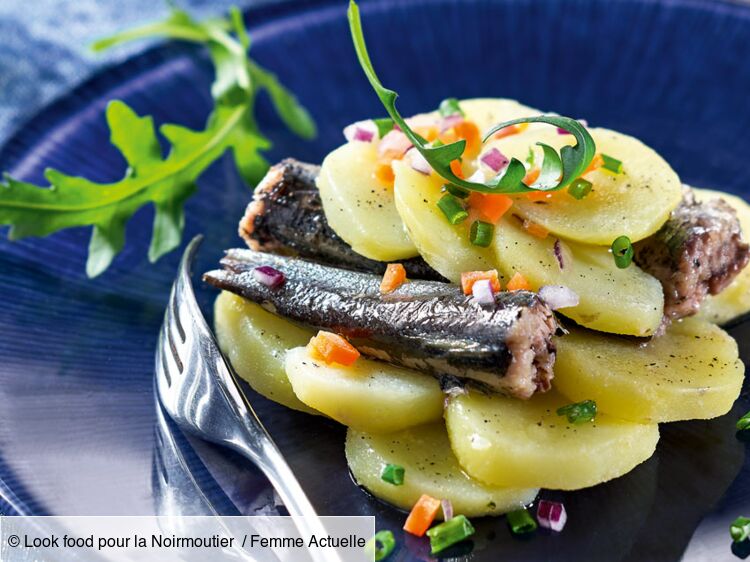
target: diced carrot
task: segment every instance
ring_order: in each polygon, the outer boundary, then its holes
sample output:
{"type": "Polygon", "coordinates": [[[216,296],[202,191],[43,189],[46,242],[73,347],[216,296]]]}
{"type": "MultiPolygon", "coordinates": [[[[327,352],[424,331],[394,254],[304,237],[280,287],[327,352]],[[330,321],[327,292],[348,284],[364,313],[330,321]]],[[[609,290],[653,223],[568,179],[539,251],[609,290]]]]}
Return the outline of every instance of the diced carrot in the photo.
{"type": "Polygon", "coordinates": [[[496,225],[502,216],[511,208],[513,201],[509,196],[501,194],[484,194],[477,192],[471,192],[469,199],[469,207],[477,211],[482,220],[496,225]]]}
{"type": "Polygon", "coordinates": [[[498,275],[498,271],[494,269],[486,271],[479,271],[461,272],[461,284],[463,292],[466,296],[472,294],[473,286],[476,281],[483,280],[489,280],[492,288],[495,293],[501,290],[501,284],[498,275]]]}
{"type": "Polygon", "coordinates": [[[441,506],[441,501],[425,494],[423,494],[416,503],[409,514],[403,527],[404,530],[414,535],[419,537],[423,536],[434,520],[437,513],[441,506]]]}
{"type": "Polygon", "coordinates": [[[383,295],[389,293],[395,290],[403,284],[406,280],[406,271],[403,265],[399,263],[387,264],[387,267],[380,285],[380,291],[383,295]]]}
{"type": "Polygon", "coordinates": [[[464,151],[464,155],[470,158],[477,156],[481,148],[481,134],[476,124],[471,121],[464,120],[459,123],[453,128],[457,137],[466,141],[466,146],[464,151]]]}
{"type": "Polygon", "coordinates": [[[522,123],[520,124],[512,125],[501,129],[493,135],[493,138],[498,139],[513,135],[518,134],[522,132],[528,128],[529,123],[522,123]]]}
{"type": "Polygon", "coordinates": [[[450,164],[450,168],[453,173],[458,177],[462,179],[464,178],[464,176],[461,163],[459,160],[453,160],[450,164]]]}
{"type": "Polygon", "coordinates": [[[308,345],[308,349],[312,356],[321,360],[329,364],[336,363],[346,366],[353,364],[360,355],[359,351],[344,338],[337,334],[320,330],[318,334],[311,339],[308,345]]]}
{"type": "Polygon", "coordinates": [[[585,174],[595,170],[603,165],[604,161],[601,155],[597,153],[594,157],[584,173],[585,174]]]}
{"type": "Polygon", "coordinates": [[[439,129],[435,126],[422,126],[413,128],[414,132],[415,132],[421,136],[429,142],[431,142],[437,139],[439,135],[439,129]]]}
{"type": "Polygon", "coordinates": [[[537,166],[528,171],[523,180],[526,185],[530,185],[534,183],[538,178],[540,174],[540,170],[537,166]]]}
{"type": "Polygon", "coordinates": [[[439,134],[438,139],[444,144],[450,144],[457,141],[458,138],[453,128],[451,128],[439,134]]]}
{"type": "Polygon", "coordinates": [[[395,180],[395,176],[391,165],[391,161],[390,160],[386,161],[380,161],[376,166],[374,174],[377,180],[383,184],[387,186],[393,186],[395,180]]]}
{"type": "Polygon", "coordinates": [[[530,290],[530,286],[528,282],[524,276],[517,271],[510,280],[507,285],[507,291],[526,290],[530,290]]]}
{"type": "Polygon", "coordinates": [[[528,220],[524,220],[523,225],[524,229],[530,234],[536,237],[543,239],[547,237],[549,233],[549,231],[541,225],[537,223],[528,220]]]}

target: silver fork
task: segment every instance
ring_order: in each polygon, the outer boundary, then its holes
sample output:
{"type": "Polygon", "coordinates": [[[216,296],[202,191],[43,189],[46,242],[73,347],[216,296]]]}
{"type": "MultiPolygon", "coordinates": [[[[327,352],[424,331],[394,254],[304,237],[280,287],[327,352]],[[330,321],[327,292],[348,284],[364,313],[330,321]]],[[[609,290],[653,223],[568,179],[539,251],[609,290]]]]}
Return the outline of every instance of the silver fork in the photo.
{"type": "MultiPolygon", "coordinates": [[[[224,359],[197,303],[190,276],[191,264],[203,237],[198,235],[188,245],[182,258],[171,292],[156,352],[156,384],[159,397],[166,410],[182,430],[214,443],[228,447],[249,459],[261,469],[278,493],[290,513],[301,536],[327,536],[326,530],[296,478],[275,444],[239,388],[236,375],[224,359]]],[[[340,557],[331,550],[326,552],[312,548],[309,553],[316,562],[330,561],[341,562],[340,557]]]]}

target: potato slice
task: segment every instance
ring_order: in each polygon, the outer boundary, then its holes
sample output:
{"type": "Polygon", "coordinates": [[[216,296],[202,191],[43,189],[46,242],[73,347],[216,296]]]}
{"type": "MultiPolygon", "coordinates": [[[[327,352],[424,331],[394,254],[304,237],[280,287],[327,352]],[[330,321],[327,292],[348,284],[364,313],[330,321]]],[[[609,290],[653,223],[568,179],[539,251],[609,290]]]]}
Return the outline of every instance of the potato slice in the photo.
{"type": "Polygon", "coordinates": [[[350,428],[347,433],[346,446],[346,456],[351,471],[356,481],[377,497],[402,509],[409,510],[422,494],[451,501],[455,513],[473,517],[506,513],[533,501],[539,489],[525,489],[505,488],[485,485],[467,476],[461,469],[451,449],[444,424],[439,422],[409,429],[395,433],[379,435],[364,433],[350,428]],[[389,463],[405,467],[404,484],[397,486],[381,480],[382,469],[389,463]]]}
{"type": "Polygon", "coordinates": [[[621,334],[644,336],[653,334],[661,323],[664,303],[662,287],[658,280],[643,271],[634,264],[625,269],[618,269],[610,252],[606,248],[571,242],[562,242],[564,266],[562,270],[554,253],[555,238],[551,236],[541,239],[526,232],[517,219],[506,215],[497,226],[494,243],[497,266],[508,279],[516,270],[524,275],[534,290],[544,285],[555,284],[568,286],[580,296],[580,304],[576,307],[561,309],[559,312],[592,329],[621,334]]]}
{"type": "Polygon", "coordinates": [[[512,487],[534,487],[569,490],[584,488],[624,475],[653,454],[659,435],[657,425],[623,421],[600,413],[592,423],[570,424],[566,418],[556,414],[556,410],[571,401],[552,391],[523,401],[498,395],[489,396],[474,392],[451,399],[446,412],[447,427],[452,447],[460,464],[469,475],[488,484],[512,487]]]}
{"type": "MultiPolygon", "coordinates": [[[[543,112],[522,104],[514,100],[505,98],[474,98],[460,101],[460,107],[464,111],[466,119],[473,121],[477,126],[483,136],[492,126],[503,122],[519,118],[537,116],[543,112]]],[[[544,125],[532,124],[527,130],[532,130],[531,127],[544,127],[544,125]]]]}
{"type": "MultiPolygon", "coordinates": [[[[608,129],[592,128],[590,132],[595,141],[597,152],[606,154],[623,161],[623,173],[617,175],[601,169],[586,174],[585,178],[594,184],[590,195],[578,201],[563,190],[545,202],[535,202],[521,195],[515,197],[515,212],[543,226],[552,233],[580,242],[608,246],[619,236],[626,235],[634,242],[643,239],[657,231],[665,222],[682,197],[681,184],[676,173],[658,154],[635,138],[608,129]]],[[[534,149],[536,161],[541,163],[542,151],[535,143],[541,141],[559,150],[562,146],[576,144],[573,135],[559,135],[553,127],[547,127],[544,131],[530,130],[522,134],[510,136],[493,142],[508,158],[514,156],[522,161],[526,160],[530,147],[534,149]]]]}
{"type": "Polygon", "coordinates": [[[455,226],[450,224],[443,213],[437,206],[437,202],[443,195],[441,188],[445,182],[436,173],[426,176],[412,169],[409,165],[399,161],[393,163],[395,178],[394,190],[397,209],[412,239],[424,260],[434,269],[449,280],[458,283],[462,272],[495,268],[493,251],[489,248],[482,248],[471,244],[469,237],[469,220],[455,226]]]}
{"type": "Polygon", "coordinates": [[[379,182],[374,175],[377,159],[377,148],[374,143],[352,142],[340,147],[329,154],[324,160],[317,182],[327,220],[336,233],[362,255],[375,260],[392,261],[416,256],[418,251],[407,235],[394,203],[392,189],[379,182]]]}
{"type": "Polygon", "coordinates": [[[284,356],[287,350],[307,343],[315,333],[299,327],[266,311],[256,304],[228,292],[222,292],[216,299],[214,309],[214,320],[215,332],[219,346],[239,376],[249,383],[254,390],[267,398],[290,408],[308,413],[318,413],[297,398],[287,377],[284,368],[284,356]]]}
{"type": "Polygon", "coordinates": [[[352,366],[329,365],[311,358],[306,347],[298,347],[287,352],[285,361],[286,373],[298,398],[307,405],[327,415],[343,424],[359,430],[375,433],[391,432],[437,420],[442,417],[444,396],[436,379],[430,376],[380,362],[359,358],[352,366]]]}
{"type": "Polygon", "coordinates": [[[672,324],[665,334],[645,342],[600,334],[582,329],[572,329],[570,334],[557,339],[557,352],[554,386],[573,401],[592,399],[596,401],[599,411],[628,420],[662,422],[695,419],[710,419],[727,413],[740,392],[745,369],[738,357],[738,349],[735,340],[718,327],[707,322],[691,318],[672,324]]]}
{"type": "MultiPolygon", "coordinates": [[[[724,323],[734,318],[750,311],[750,265],[742,271],[728,287],[718,295],[709,295],[702,304],[698,317],[717,323],[724,323]]],[[[750,240],[750,205],[744,200],[736,196],[718,191],[694,188],[694,192],[699,202],[717,198],[722,198],[737,211],[743,233],[743,237],[746,241],[750,240]]]]}

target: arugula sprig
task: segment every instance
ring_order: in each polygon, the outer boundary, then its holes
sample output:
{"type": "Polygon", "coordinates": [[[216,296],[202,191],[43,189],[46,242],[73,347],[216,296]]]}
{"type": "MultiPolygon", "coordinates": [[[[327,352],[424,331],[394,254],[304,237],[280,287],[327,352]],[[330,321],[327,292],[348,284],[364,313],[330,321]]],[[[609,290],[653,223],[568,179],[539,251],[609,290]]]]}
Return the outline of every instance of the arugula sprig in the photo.
{"type": "Polygon", "coordinates": [[[196,190],[196,181],[208,166],[230,149],[242,178],[252,185],[265,173],[269,165],[260,153],[272,145],[260,132],[253,114],[258,92],[266,91],[282,121],[296,134],[304,138],[313,138],[316,133],[315,124],[308,113],[272,73],[246,58],[250,40],[239,10],[233,7],[228,19],[197,22],[184,11],[175,9],[166,20],[128,31],[97,42],[93,47],[97,52],[131,40],[159,37],[193,42],[207,47],[215,69],[215,77],[211,90],[215,105],[203,130],[197,131],[175,124],[164,124],[158,129],[171,146],[164,158],[152,117],[137,115],[125,102],[114,100],[107,105],[106,116],[112,143],[122,154],[129,165],[123,178],[115,183],[101,184],[52,169],[44,171],[50,187],[44,188],[5,176],[5,182],[0,182],[0,225],[10,225],[9,238],[13,240],[29,236],[43,237],[70,227],[93,225],[86,270],[90,277],[102,274],[124,246],[126,223],[138,209],[148,204],[154,204],[155,215],[148,257],[152,263],[179,245],[184,227],[184,203],[196,190]]]}
{"type": "Polygon", "coordinates": [[[540,142],[536,143],[542,148],[544,158],[538,178],[531,186],[522,182],[526,174],[526,167],[518,160],[513,157],[503,173],[483,183],[466,181],[454,174],[449,164],[462,156],[466,144],[465,140],[437,146],[431,145],[422,137],[413,131],[394,105],[399,94],[383,86],[376,74],[367,50],[362,28],[359,8],[355,0],[350,0],[348,12],[349,25],[359,62],[369,81],[389,115],[437,173],[452,184],[468,190],[486,193],[519,193],[537,190],[552,191],[566,187],[584,172],[594,157],[596,150],[594,140],[583,125],[575,119],[553,115],[546,115],[516,119],[498,124],[485,134],[484,142],[501,129],[517,124],[538,122],[556,126],[572,134],[576,140],[576,146],[564,146],[558,154],[552,147],[540,142]]]}

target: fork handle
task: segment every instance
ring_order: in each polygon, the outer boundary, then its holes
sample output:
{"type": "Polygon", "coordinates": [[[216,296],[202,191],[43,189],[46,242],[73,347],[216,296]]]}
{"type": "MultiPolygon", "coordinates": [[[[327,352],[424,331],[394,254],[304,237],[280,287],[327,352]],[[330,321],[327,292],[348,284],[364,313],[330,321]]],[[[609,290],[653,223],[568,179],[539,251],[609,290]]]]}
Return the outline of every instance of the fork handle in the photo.
{"type": "MultiPolygon", "coordinates": [[[[291,469],[267,433],[260,439],[262,443],[262,451],[257,451],[236,442],[230,444],[233,448],[258,466],[268,479],[281,498],[302,537],[308,537],[314,535],[321,537],[329,534],[291,469]]],[[[343,562],[335,550],[324,551],[317,547],[308,549],[314,562],[343,562]]],[[[256,443],[260,440],[255,435],[256,443]]]]}

